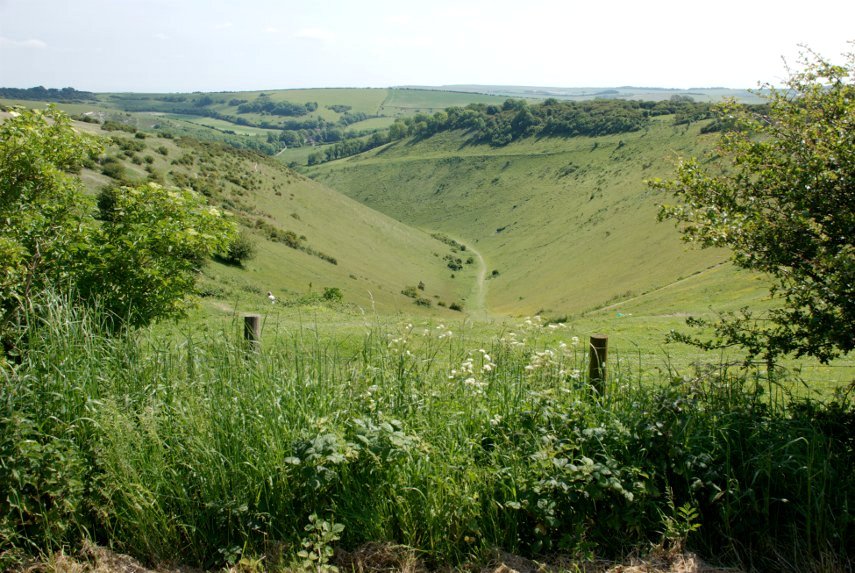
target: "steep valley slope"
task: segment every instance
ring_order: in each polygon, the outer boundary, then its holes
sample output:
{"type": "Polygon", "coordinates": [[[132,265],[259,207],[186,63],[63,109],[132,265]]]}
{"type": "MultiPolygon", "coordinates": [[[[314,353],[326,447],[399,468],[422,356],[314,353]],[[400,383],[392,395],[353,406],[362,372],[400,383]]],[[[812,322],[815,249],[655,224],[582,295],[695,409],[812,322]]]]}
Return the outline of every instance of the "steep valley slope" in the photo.
{"type": "Polygon", "coordinates": [[[311,167],[305,172],[312,178],[398,220],[430,232],[442,232],[472,246],[485,259],[488,270],[486,305],[494,314],[579,313],[630,300],[637,307],[660,313],[706,312],[712,304],[718,309],[737,307],[763,298],[767,291],[761,279],[731,267],[724,251],[694,249],[682,242],[674,226],[657,222],[658,205],[669,200],[647,187],[645,179],[670,175],[679,156],[710,157],[717,135],[700,135],[701,124],[674,125],[672,116],[656,117],[647,128],[636,132],[596,137],[528,138],[500,147],[473,145],[462,131],[447,131],[422,139],[408,138],[356,156],[311,167]]]}

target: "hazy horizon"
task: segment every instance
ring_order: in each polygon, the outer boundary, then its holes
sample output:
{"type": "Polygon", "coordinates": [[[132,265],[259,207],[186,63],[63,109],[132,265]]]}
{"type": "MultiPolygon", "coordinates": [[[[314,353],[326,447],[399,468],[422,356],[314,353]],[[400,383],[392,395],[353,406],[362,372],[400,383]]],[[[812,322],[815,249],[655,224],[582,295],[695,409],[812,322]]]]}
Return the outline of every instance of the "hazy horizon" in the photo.
{"type": "Polygon", "coordinates": [[[749,3],[724,0],[713,5],[687,4],[671,0],[641,4],[627,1],[605,4],[532,0],[524,5],[506,0],[438,0],[427,6],[389,0],[352,2],[301,3],[255,0],[237,3],[227,0],[0,0],[0,85],[7,87],[69,87],[96,92],[147,92],[242,91],[336,87],[458,86],[462,85],[573,88],[653,87],[679,89],[718,87],[734,89],[756,88],[759,82],[779,83],[788,74],[783,59],[795,66],[800,43],[834,61],[851,48],[855,4],[818,0],[809,9],[792,10],[770,1],[749,3]]]}

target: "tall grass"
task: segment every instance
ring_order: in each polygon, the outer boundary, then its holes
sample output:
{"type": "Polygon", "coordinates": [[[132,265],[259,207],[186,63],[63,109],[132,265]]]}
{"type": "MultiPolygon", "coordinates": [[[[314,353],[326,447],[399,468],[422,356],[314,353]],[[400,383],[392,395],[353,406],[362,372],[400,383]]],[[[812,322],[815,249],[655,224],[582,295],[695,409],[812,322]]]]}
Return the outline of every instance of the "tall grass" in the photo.
{"type": "Polygon", "coordinates": [[[338,345],[308,331],[268,338],[261,354],[247,354],[235,332],[163,342],[147,337],[103,337],[90,316],[55,301],[48,318],[33,325],[22,362],[0,383],[0,547],[6,564],[27,554],[78,544],[85,538],[114,546],[150,562],[177,561],[209,568],[276,550],[295,556],[306,536],[305,525],[326,522],[344,525],[339,543],[348,548],[370,541],[389,541],[417,548],[434,566],[481,559],[493,547],[532,556],[551,552],[608,555],[685,542],[711,558],[770,570],[825,562],[852,567],[848,548],[855,546],[853,515],[855,410],[846,395],[827,403],[790,400],[769,392],[767,381],[723,366],[649,386],[629,372],[611,373],[604,396],[594,394],[584,380],[586,349],[573,345],[543,347],[536,320],[496,339],[489,348],[472,348],[463,333],[440,326],[370,327],[360,345],[338,345]]]}

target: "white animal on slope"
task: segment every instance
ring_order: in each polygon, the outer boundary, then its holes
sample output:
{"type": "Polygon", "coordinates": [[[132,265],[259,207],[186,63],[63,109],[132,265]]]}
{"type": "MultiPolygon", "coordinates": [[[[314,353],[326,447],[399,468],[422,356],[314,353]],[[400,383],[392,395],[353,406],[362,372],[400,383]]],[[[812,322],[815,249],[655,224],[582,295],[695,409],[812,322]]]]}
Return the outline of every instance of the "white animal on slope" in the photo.
{"type": "Polygon", "coordinates": [[[268,291],[267,296],[268,299],[270,300],[271,304],[275,304],[276,300],[276,297],[271,293],[273,292],[268,291]]]}

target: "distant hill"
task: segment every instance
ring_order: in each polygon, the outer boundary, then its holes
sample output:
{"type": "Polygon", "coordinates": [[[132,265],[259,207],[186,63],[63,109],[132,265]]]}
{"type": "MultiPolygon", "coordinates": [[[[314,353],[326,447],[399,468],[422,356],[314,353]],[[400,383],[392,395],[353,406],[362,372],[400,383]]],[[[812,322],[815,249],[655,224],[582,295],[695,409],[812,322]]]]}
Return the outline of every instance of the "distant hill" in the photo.
{"type": "MultiPolygon", "coordinates": [[[[120,121],[141,129],[156,130],[208,140],[223,141],[235,147],[252,149],[270,155],[282,152],[323,146],[365,136],[389,126],[394,119],[422,113],[433,113],[451,106],[463,106],[473,103],[501,104],[506,98],[481,94],[388,88],[330,88],[201,93],[100,93],[82,92],[69,88],[50,90],[39,87],[26,89],[0,88],[0,104],[29,104],[33,101],[56,102],[68,113],[96,117],[102,121],[120,121]]],[[[308,154],[297,150],[296,158],[303,158],[308,154]]]]}
{"type": "Polygon", "coordinates": [[[651,87],[641,87],[625,86],[609,88],[603,87],[576,87],[572,88],[552,87],[481,85],[465,85],[421,86],[402,86],[407,89],[449,91],[464,93],[474,93],[495,96],[533,98],[538,99],[553,98],[580,101],[595,99],[623,99],[641,101],[659,101],[668,99],[675,95],[690,97],[699,102],[717,102],[727,98],[732,98],[741,103],[756,104],[763,102],[762,90],[734,89],[714,87],[682,89],[651,87]]]}

